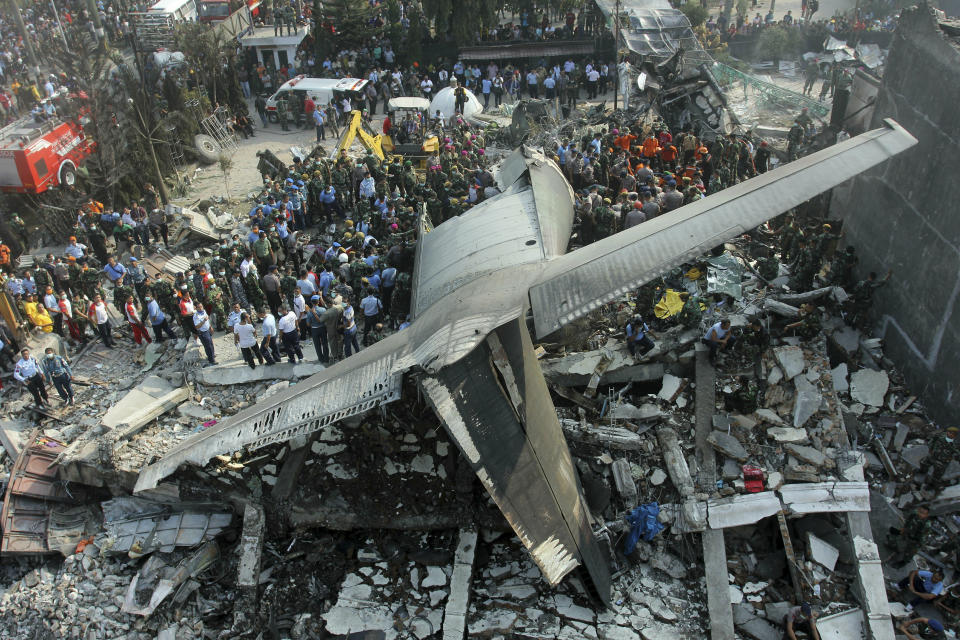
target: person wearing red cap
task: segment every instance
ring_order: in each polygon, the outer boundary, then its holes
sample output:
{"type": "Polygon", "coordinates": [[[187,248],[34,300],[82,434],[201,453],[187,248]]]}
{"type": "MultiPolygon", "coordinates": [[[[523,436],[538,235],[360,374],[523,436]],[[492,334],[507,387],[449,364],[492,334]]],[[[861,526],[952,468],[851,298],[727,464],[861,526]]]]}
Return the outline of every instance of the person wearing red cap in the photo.
{"type": "Polygon", "coordinates": [[[770,151],[767,141],[762,141],[754,156],[754,164],[757,172],[761,174],[766,172],[769,169],[770,151]]]}

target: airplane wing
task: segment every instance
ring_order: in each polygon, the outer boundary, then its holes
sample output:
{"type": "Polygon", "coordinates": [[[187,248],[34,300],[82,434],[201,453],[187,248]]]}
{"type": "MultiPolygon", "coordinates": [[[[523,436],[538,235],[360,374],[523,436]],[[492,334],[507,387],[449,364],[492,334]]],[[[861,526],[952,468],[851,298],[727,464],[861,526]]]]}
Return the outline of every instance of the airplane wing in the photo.
{"type": "Polygon", "coordinates": [[[529,293],[537,337],[541,338],[602,305],[633,290],[656,277],[722,243],[743,233],[917,144],[917,140],[898,124],[888,119],[885,127],[870,131],[776,169],[551,261],[529,293]]]}
{"type": "Polygon", "coordinates": [[[410,331],[405,329],[381,341],[305,380],[261,401],[209,428],[186,439],[167,452],[161,459],[143,468],[140,472],[134,493],[152,488],[186,462],[202,466],[215,456],[247,447],[251,450],[314,432],[345,418],[401,398],[402,374],[414,364],[409,347],[410,331]]]}

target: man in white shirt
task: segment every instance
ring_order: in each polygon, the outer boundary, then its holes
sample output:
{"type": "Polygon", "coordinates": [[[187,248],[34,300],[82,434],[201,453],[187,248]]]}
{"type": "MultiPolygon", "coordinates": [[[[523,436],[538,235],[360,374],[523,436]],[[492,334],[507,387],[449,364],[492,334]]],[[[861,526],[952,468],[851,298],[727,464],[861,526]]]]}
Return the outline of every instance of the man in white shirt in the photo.
{"type": "Polygon", "coordinates": [[[724,319],[711,326],[703,337],[702,342],[709,347],[710,351],[709,358],[711,365],[715,363],[718,351],[724,349],[731,347],[735,341],[735,337],[732,334],[730,320],[724,319]]]}
{"type": "Polygon", "coordinates": [[[344,298],[343,302],[344,306],[341,318],[341,323],[344,330],[343,334],[345,357],[349,357],[352,352],[359,352],[360,348],[356,337],[357,331],[357,327],[355,321],[355,312],[348,299],[344,298]]]}
{"type": "Polygon", "coordinates": [[[43,374],[39,363],[36,358],[30,355],[29,349],[25,348],[21,350],[21,358],[17,361],[14,371],[14,378],[26,385],[33,396],[36,405],[39,409],[49,404],[49,399],[45,387],[43,374]]]}
{"type": "Polygon", "coordinates": [[[195,311],[193,315],[193,322],[206,355],[209,364],[216,364],[213,340],[212,340],[210,319],[202,303],[197,302],[195,306],[195,311]]]}
{"type": "Polygon", "coordinates": [[[251,369],[256,367],[254,360],[255,355],[261,365],[264,364],[264,358],[257,346],[256,327],[250,322],[248,312],[242,312],[239,322],[233,327],[235,343],[239,348],[245,361],[251,369]]]}
{"type": "Polygon", "coordinates": [[[261,353],[265,359],[268,366],[280,362],[281,358],[278,342],[278,331],[275,317],[265,308],[258,309],[258,316],[261,321],[261,328],[262,338],[260,346],[261,353]]]}
{"type": "Polygon", "coordinates": [[[92,324],[96,324],[99,335],[107,347],[112,349],[115,345],[113,340],[109,316],[101,296],[96,294],[88,310],[87,314],[92,324]]]}
{"type": "Polygon", "coordinates": [[[297,324],[300,334],[300,340],[305,341],[309,333],[306,327],[306,301],[300,288],[298,286],[295,290],[293,300],[293,310],[297,318],[297,324]]]}
{"type": "Polygon", "coordinates": [[[278,330],[284,350],[287,354],[290,363],[294,364],[299,361],[303,361],[303,354],[299,342],[299,336],[298,319],[297,315],[294,311],[288,310],[285,306],[280,309],[281,318],[278,323],[278,330]]]}
{"type": "Polygon", "coordinates": [[[432,94],[433,83],[428,76],[424,76],[424,78],[420,84],[420,88],[422,93],[425,98],[430,99],[432,94]]]}
{"type": "Polygon", "coordinates": [[[383,307],[381,301],[374,293],[373,288],[368,288],[366,297],[361,300],[360,305],[364,314],[364,328],[363,332],[364,344],[367,344],[367,339],[370,332],[379,321],[379,315],[383,307]]]}

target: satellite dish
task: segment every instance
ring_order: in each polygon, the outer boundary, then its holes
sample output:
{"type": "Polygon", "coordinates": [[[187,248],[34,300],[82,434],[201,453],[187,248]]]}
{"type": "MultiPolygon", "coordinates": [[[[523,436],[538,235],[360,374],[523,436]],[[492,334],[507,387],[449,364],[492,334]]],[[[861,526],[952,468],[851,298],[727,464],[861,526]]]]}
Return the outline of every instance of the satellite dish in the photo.
{"type": "Polygon", "coordinates": [[[645,72],[641,72],[638,76],[637,81],[638,89],[641,91],[644,91],[647,79],[647,75],[645,72]]]}

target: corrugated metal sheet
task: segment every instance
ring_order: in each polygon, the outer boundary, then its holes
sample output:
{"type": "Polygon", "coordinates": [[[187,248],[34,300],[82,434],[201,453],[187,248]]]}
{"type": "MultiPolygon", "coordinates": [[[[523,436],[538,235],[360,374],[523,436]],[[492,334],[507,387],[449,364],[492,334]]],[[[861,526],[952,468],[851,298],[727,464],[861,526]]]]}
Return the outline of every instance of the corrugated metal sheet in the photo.
{"type": "MultiPolygon", "coordinates": [[[[620,35],[623,42],[633,54],[660,62],[671,56],[681,47],[684,51],[684,60],[694,65],[711,62],[712,58],[703,48],[693,31],[688,18],[679,10],[671,7],[669,3],[659,0],[622,0],[619,4],[621,14],[626,14],[629,19],[629,28],[621,30],[620,35]]],[[[611,24],[617,5],[616,0],[597,0],[597,4],[611,24]]]]}
{"type": "Polygon", "coordinates": [[[509,60],[527,58],[536,58],[557,56],[586,55],[594,53],[595,49],[594,41],[590,39],[582,40],[551,40],[531,42],[510,42],[459,48],[459,58],[465,60],[509,60]]]}
{"type": "Polygon", "coordinates": [[[36,428],[26,440],[27,444],[13,465],[0,516],[0,526],[3,532],[0,542],[0,554],[41,554],[50,552],[47,542],[47,530],[50,513],[60,502],[72,500],[63,483],[57,479],[57,466],[53,463],[65,447],[61,442],[40,435],[40,430],[36,428]]]}
{"type": "Polygon", "coordinates": [[[103,503],[104,519],[104,533],[98,538],[97,543],[102,552],[128,554],[132,557],[139,557],[156,551],[171,552],[177,547],[191,547],[214,538],[232,523],[233,516],[232,511],[223,505],[200,503],[167,503],[129,496],[122,496],[103,503]]]}
{"type": "Polygon", "coordinates": [[[917,140],[896,123],[888,119],[886,128],[871,131],[749,180],[552,261],[548,264],[541,283],[532,287],[530,294],[538,337],[542,337],[603,304],[630,292],[668,270],[843,182],[916,144],[917,140]]]}

